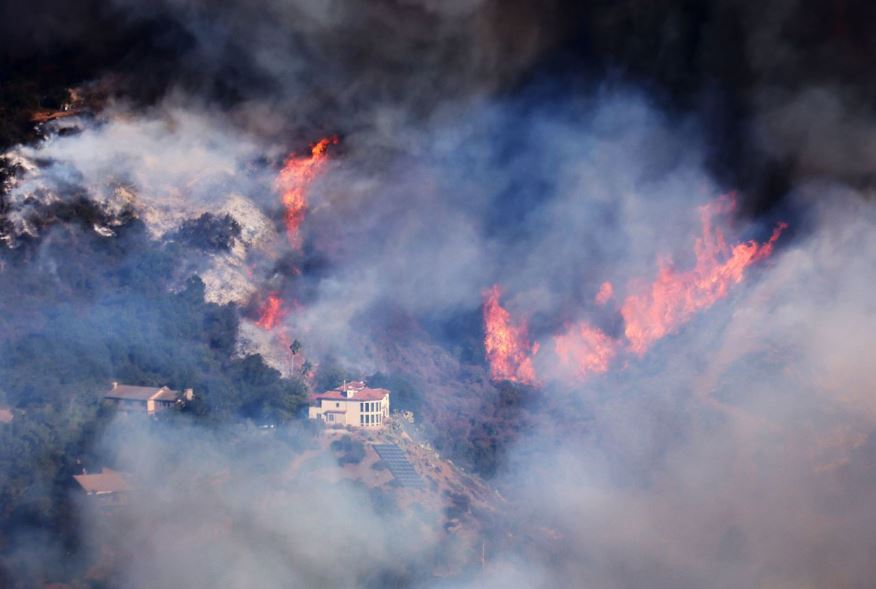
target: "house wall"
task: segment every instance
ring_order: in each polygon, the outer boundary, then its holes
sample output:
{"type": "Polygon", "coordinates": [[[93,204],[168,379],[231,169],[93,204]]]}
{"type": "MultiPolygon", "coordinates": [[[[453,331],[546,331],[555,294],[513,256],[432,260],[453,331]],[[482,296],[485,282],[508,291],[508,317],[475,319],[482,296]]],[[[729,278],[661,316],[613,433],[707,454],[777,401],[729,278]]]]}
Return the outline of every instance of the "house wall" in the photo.
{"type": "Polygon", "coordinates": [[[120,411],[138,413],[147,411],[147,402],[145,401],[125,399],[110,399],[120,411]]]}
{"type": "Polygon", "coordinates": [[[145,413],[152,415],[157,412],[171,408],[175,403],[172,401],[140,400],[122,399],[110,399],[115,404],[119,411],[135,413],[145,413]]]}
{"type": "Polygon", "coordinates": [[[378,428],[383,426],[389,415],[390,407],[388,394],[382,401],[365,401],[354,398],[342,400],[333,400],[319,399],[320,405],[308,407],[308,415],[309,419],[322,419],[327,423],[359,427],[378,428]],[[334,414],[334,421],[326,420],[326,411],[346,411],[342,414],[334,414]]]}

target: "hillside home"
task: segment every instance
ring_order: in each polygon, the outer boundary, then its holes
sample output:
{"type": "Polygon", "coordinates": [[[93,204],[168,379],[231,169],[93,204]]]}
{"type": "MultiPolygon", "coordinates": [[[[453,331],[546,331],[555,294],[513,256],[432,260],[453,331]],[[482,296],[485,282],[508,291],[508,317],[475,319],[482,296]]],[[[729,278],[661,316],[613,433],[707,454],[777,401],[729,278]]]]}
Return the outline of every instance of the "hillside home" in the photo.
{"type": "Polygon", "coordinates": [[[383,426],[389,416],[390,404],[390,391],[380,388],[368,388],[363,381],[354,381],[323,393],[311,395],[308,413],[308,418],[321,420],[328,425],[335,425],[374,428],[379,428],[383,426]]]}
{"type": "Polygon", "coordinates": [[[181,399],[190,400],[194,397],[192,389],[186,389],[182,394],[167,387],[154,387],[126,385],[113,382],[110,390],[104,394],[104,398],[114,404],[120,411],[153,415],[157,412],[171,408],[181,399]]]}
{"type": "Polygon", "coordinates": [[[131,490],[127,475],[104,467],[101,472],[96,474],[88,474],[74,475],[74,479],[84,493],[102,507],[112,507],[126,504],[128,500],[128,495],[131,490]]]}

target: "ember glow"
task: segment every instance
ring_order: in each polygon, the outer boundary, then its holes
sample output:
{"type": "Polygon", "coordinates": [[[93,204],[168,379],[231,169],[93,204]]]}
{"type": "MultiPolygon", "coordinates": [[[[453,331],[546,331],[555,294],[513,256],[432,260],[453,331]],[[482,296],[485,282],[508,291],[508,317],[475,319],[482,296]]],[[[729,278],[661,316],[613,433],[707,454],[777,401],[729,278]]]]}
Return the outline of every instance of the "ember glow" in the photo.
{"type": "Polygon", "coordinates": [[[624,334],[629,341],[629,349],[641,357],[651,344],[676,330],[697,312],[711,306],[726,295],[730,287],[741,282],[746,269],[753,263],[770,255],[776,241],[786,227],[784,223],[777,225],[768,241],[760,244],[752,240],[728,246],[723,230],[714,223],[716,219],[733,211],[736,201],[730,196],[724,196],[699,208],[703,234],[694,243],[695,265],[691,270],[681,271],[674,268],[669,257],[661,261],[657,278],[640,292],[627,297],[621,309],[625,324],[624,334]]]}
{"type": "Polygon", "coordinates": [[[300,229],[306,214],[307,206],[307,192],[314,179],[318,176],[327,160],[328,145],[338,143],[337,137],[329,137],[322,139],[312,146],[310,156],[306,157],[292,156],[287,159],[275,182],[275,186],[281,195],[281,201],[285,210],[284,215],[284,221],[288,240],[291,246],[296,249],[301,247],[300,229]]]}
{"type": "Polygon", "coordinates": [[[498,285],[494,285],[484,295],[483,313],[485,329],[485,347],[492,378],[496,380],[505,380],[533,385],[536,381],[532,358],[538,350],[538,344],[530,344],[525,323],[514,324],[509,313],[499,302],[501,291],[498,285]]]}

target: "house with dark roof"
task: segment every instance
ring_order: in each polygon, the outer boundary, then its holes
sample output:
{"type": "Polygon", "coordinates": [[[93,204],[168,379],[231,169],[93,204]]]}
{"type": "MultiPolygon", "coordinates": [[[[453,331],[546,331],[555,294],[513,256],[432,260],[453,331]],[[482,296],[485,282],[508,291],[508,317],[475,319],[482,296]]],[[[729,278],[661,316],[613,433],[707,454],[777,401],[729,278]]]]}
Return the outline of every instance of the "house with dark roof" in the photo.
{"type": "Polygon", "coordinates": [[[311,395],[307,416],[311,419],[320,420],[329,425],[335,425],[374,428],[379,428],[384,425],[389,415],[390,407],[390,390],[379,388],[368,388],[363,381],[354,381],[323,393],[311,395]]]}
{"type": "Polygon", "coordinates": [[[157,387],[126,385],[113,382],[110,390],[104,394],[104,399],[114,404],[120,411],[153,415],[157,412],[171,408],[179,401],[193,399],[193,389],[186,389],[182,394],[165,386],[157,387]]]}

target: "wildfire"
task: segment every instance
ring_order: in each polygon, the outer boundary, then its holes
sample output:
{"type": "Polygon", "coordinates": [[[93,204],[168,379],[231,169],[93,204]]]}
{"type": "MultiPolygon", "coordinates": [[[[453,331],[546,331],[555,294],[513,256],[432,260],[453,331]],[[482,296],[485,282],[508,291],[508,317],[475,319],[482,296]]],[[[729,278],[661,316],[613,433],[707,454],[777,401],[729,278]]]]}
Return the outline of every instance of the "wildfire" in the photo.
{"type": "Polygon", "coordinates": [[[528,384],[533,384],[537,381],[532,363],[532,358],[538,350],[538,344],[530,344],[525,323],[515,325],[511,320],[509,312],[501,306],[499,300],[501,293],[499,286],[495,285],[484,293],[483,313],[485,328],[485,348],[491,371],[492,378],[498,380],[506,380],[528,384]]]}
{"type": "Polygon", "coordinates": [[[301,246],[300,228],[305,216],[307,205],[307,190],[326,162],[328,146],[338,142],[337,136],[322,139],[312,146],[310,157],[290,156],[286,161],[275,181],[275,187],[281,194],[281,200],[285,210],[284,219],[288,239],[291,246],[297,249],[301,246]]]}
{"type": "Polygon", "coordinates": [[[699,208],[703,234],[696,239],[694,247],[696,262],[693,269],[681,272],[673,268],[670,260],[661,261],[657,277],[650,286],[640,293],[627,296],[620,310],[625,323],[624,333],[629,342],[629,347],[636,355],[642,355],[652,343],[671,333],[691,318],[693,314],[712,305],[727,294],[729,287],[742,281],[746,268],[756,261],[769,256],[772,252],[774,244],[787,225],[783,223],[778,224],[768,241],[760,244],[752,240],[729,247],[721,229],[714,226],[714,216],[731,212],[736,205],[732,197],[725,196],[699,208]]]}
{"type": "Polygon", "coordinates": [[[617,352],[617,341],[610,337],[597,327],[592,326],[585,322],[581,322],[569,328],[564,334],[555,336],[554,340],[555,350],[562,363],[576,372],[578,376],[583,377],[592,373],[603,373],[607,371],[612,360],[617,352]]]}
{"type": "Polygon", "coordinates": [[[282,299],[275,293],[271,293],[262,306],[260,312],[260,316],[256,324],[258,327],[267,331],[273,330],[276,325],[285,317],[285,312],[282,307],[282,299]]]}
{"type": "MultiPolygon", "coordinates": [[[[768,240],[762,243],[751,240],[730,246],[715,219],[734,211],[735,201],[731,196],[723,196],[699,208],[702,233],[694,242],[695,265],[690,270],[680,271],[674,268],[669,257],[660,261],[657,276],[652,283],[637,287],[634,282],[619,309],[624,322],[624,338],[614,339],[586,321],[575,323],[553,338],[554,350],[561,365],[579,377],[606,372],[614,359],[623,349],[641,357],[653,343],[678,329],[696,313],[709,307],[728,294],[729,288],[743,280],[746,269],[752,264],[769,256],[787,224],[779,223],[768,240]]],[[[500,289],[495,286],[485,294],[484,317],[486,330],[485,345],[493,378],[532,383],[537,381],[531,359],[538,350],[538,344],[530,345],[525,324],[514,325],[509,314],[499,303],[500,289]]],[[[610,282],[603,282],[594,299],[595,304],[604,305],[614,297],[614,288],[610,282]]]]}

